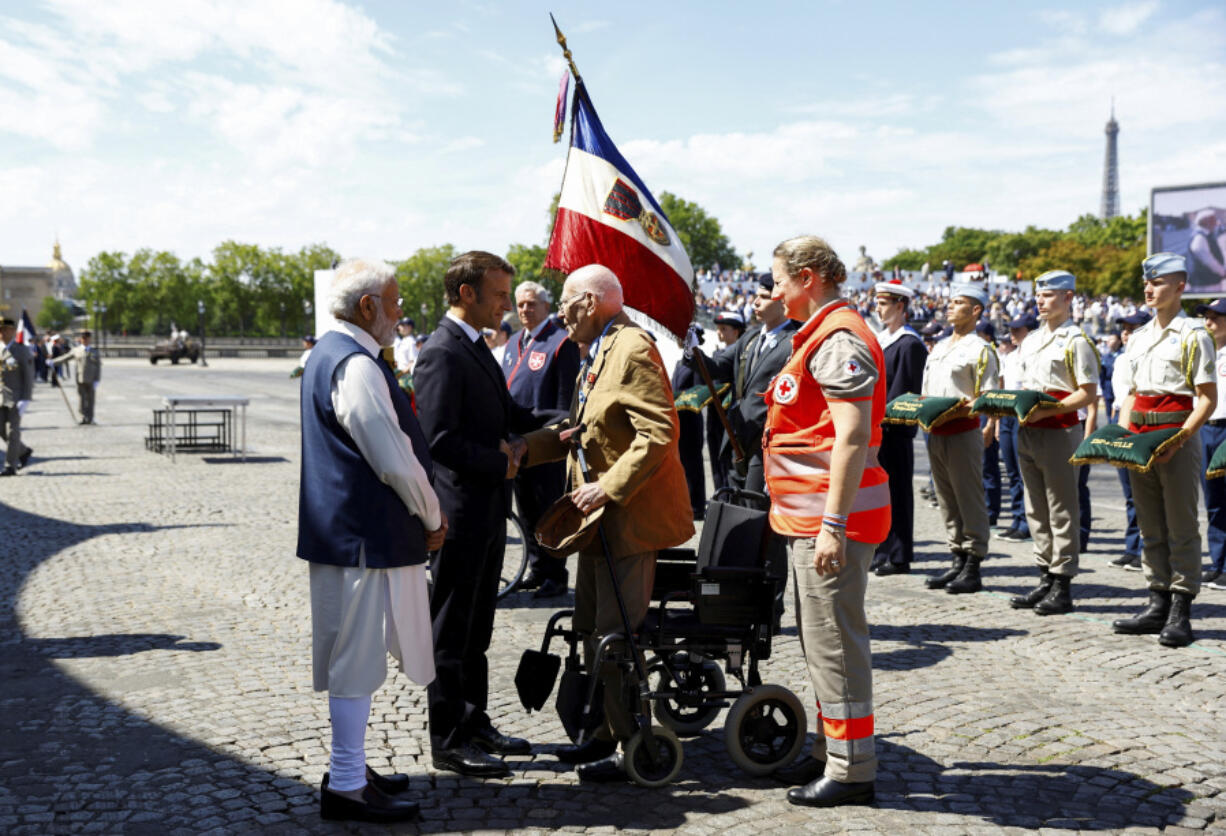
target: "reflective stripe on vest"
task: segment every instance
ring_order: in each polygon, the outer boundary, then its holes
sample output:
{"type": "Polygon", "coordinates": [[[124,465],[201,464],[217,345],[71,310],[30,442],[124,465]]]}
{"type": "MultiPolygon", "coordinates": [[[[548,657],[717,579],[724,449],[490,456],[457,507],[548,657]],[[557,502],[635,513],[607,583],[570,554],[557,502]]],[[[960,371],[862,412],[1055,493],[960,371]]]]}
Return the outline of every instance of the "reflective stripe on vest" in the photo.
{"type": "Polygon", "coordinates": [[[879,371],[871,398],[871,431],[868,455],[852,507],[848,509],[847,538],[873,544],[882,542],[888,534],[890,523],[888,477],[877,461],[886,390],[884,358],[877,340],[859,315],[841,301],[830,305],[794,334],[792,355],[764,396],[768,409],[764,440],[764,473],[771,500],[770,523],[776,532],[789,536],[816,536],[820,531],[830,483],[830,453],[835,441],[833,422],[822,388],[810,375],[806,364],[828,336],[841,330],[852,332],[868,346],[879,371]]]}

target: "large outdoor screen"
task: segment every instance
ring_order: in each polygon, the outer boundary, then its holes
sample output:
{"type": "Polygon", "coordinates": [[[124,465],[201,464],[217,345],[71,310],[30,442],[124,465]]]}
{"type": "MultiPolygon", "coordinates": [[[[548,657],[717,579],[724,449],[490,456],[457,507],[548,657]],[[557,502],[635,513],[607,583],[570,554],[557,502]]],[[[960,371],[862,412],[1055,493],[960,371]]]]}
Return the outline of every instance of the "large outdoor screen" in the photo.
{"type": "Polygon", "coordinates": [[[1149,217],[1149,253],[1170,252],[1185,256],[1188,266],[1188,282],[1184,296],[1201,297],[1226,296],[1226,182],[1185,186],[1157,187],[1152,190],[1149,217]]]}

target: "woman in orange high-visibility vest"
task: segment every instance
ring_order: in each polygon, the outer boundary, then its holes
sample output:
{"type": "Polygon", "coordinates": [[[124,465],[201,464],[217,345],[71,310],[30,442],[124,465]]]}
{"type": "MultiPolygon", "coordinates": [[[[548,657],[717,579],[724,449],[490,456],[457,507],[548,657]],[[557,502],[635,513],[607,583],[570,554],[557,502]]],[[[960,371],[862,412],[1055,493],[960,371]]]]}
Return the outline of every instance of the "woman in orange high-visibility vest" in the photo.
{"type": "Polygon", "coordinates": [[[786,240],[773,251],[774,298],[781,299],[789,317],[805,323],[793,337],[793,353],[765,394],[768,410],[763,442],[765,479],[771,498],[771,528],[787,537],[795,591],[798,632],[818,704],[817,740],[812,754],[776,775],[796,786],[787,793],[791,803],[819,807],[873,802],[876,767],[869,632],[864,605],[869,565],[876,547],[888,534],[890,523],[888,476],[876,461],[885,404],[884,357],[876,339],[859,314],[839,297],[839,285],[847,278],[844,265],[826,242],[811,235],[786,240]]]}

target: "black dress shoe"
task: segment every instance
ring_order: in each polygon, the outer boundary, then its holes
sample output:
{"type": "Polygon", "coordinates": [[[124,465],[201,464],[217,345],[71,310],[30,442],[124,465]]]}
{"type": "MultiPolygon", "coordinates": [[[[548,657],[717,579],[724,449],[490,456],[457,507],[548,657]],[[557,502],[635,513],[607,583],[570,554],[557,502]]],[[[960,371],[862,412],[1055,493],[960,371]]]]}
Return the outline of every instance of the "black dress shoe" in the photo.
{"type": "Polygon", "coordinates": [[[532,745],[525,739],[506,736],[499,732],[492,725],[473,731],[470,735],[471,743],[486,753],[504,755],[511,755],[530,754],[532,745]]]}
{"type": "MultiPolygon", "coordinates": [[[[402,773],[396,773],[388,775],[380,775],[367,765],[365,772],[367,781],[372,784],[383,793],[389,795],[397,795],[407,790],[410,786],[409,776],[402,773]]],[[[325,787],[330,778],[330,773],[325,772],[324,777],[325,787]]]]}
{"type": "Polygon", "coordinates": [[[470,777],[507,777],[512,773],[504,762],[487,754],[473,744],[469,743],[449,749],[437,750],[432,753],[432,764],[437,769],[451,771],[470,777]]]}
{"type": "Polygon", "coordinates": [[[596,783],[602,783],[625,782],[629,780],[624,767],[623,755],[619,752],[610,756],[591,763],[584,763],[577,766],[576,771],[578,776],[581,781],[596,783]]]}
{"type": "Polygon", "coordinates": [[[540,599],[563,596],[568,592],[568,584],[551,578],[543,581],[533,595],[533,599],[540,599]]]}
{"type": "Polygon", "coordinates": [[[604,759],[616,753],[617,745],[615,741],[593,738],[580,745],[567,746],[557,751],[557,757],[562,762],[570,764],[580,764],[589,763],[604,759]]]}
{"type": "Polygon", "coordinates": [[[406,799],[396,798],[385,794],[369,781],[361,791],[362,800],[357,800],[330,790],[326,774],[321,788],[320,809],[321,818],[327,820],[345,820],[384,823],[413,820],[419,817],[419,804],[406,799]]]}
{"type": "Polygon", "coordinates": [[[806,755],[789,765],[776,770],[773,774],[774,778],[781,783],[791,786],[803,786],[818,780],[824,775],[825,761],[817,759],[810,755],[806,755]]]}
{"type": "Polygon", "coordinates": [[[11,466],[6,466],[0,473],[0,477],[13,476],[17,475],[16,469],[11,466]]]}
{"type": "Polygon", "coordinates": [[[816,807],[830,807],[855,804],[871,804],[875,798],[874,782],[845,783],[824,777],[807,785],[790,789],[787,794],[788,800],[791,804],[816,807]]]}
{"type": "Polygon", "coordinates": [[[24,453],[20,456],[18,466],[20,468],[25,468],[28,464],[32,455],[32,448],[27,447],[24,453]]]}
{"type": "Polygon", "coordinates": [[[874,571],[877,576],[887,576],[901,574],[908,574],[911,570],[909,564],[901,563],[885,562],[874,571]]]}
{"type": "Polygon", "coordinates": [[[541,586],[543,579],[534,574],[529,574],[519,580],[513,588],[513,591],[522,591],[535,590],[541,586]]]}

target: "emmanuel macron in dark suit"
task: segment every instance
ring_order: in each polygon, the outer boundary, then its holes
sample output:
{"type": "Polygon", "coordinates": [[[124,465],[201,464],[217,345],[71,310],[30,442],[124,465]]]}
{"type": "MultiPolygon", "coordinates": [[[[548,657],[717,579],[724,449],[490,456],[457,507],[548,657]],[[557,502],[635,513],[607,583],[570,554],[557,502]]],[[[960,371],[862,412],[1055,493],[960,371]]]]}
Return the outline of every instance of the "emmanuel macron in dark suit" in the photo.
{"type": "Polygon", "coordinates": [[[510,304],[511,265],[496,255],[475,250],[453,260],[444,279],[449,311],[424,346],[415,365],[414,378],[419,419],[435,464],[434,488],[450,524],[444,545],[432,560],[433,589],[431,596],[436,678],[428,690],[433,766],[475,777],[508,776],[509,768],[495,754],[527,754],[531,748],[527,741],[502,735],[494,728],[486,711],[489,681],[488,651],[493,627],[497,591],[506,538],[506,521],[511,483],[526,445],[512,435],[540,427],[542,420],[511,400],[501,368],[480,336],[481,327],[497,328],[510,304]]]}

